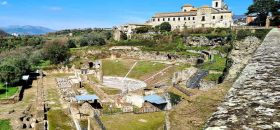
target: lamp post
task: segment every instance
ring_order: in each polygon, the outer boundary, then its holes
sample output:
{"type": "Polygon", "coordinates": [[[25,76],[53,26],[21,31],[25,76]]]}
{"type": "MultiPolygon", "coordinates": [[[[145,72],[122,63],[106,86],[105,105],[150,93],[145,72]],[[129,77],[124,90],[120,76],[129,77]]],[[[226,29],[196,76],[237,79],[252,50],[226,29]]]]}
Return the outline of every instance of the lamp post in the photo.
{"type": "Polygon", "coordinates": [[[7,92],[8,92],[7,88],[8,82],[5,82],[6,88],[6,99],[7,97],[7,92]]]}

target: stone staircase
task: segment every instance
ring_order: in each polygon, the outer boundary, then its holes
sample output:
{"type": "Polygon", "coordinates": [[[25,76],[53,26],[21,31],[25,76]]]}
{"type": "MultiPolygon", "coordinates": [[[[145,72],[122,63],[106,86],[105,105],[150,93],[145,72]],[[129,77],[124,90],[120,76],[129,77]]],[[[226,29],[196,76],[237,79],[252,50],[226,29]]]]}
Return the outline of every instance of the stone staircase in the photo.
{"type": "Polygon", "coordinates": [[[263,42],[260,46],[256,51],[253,57],[234,84],[224,101],[218,108],[218,109],[211,117],[208,121],[205,130],[229,130],[238,129],[242,130],[269,129],[280,129],[280,30],[275,28],[268,34],[263,42]]]}

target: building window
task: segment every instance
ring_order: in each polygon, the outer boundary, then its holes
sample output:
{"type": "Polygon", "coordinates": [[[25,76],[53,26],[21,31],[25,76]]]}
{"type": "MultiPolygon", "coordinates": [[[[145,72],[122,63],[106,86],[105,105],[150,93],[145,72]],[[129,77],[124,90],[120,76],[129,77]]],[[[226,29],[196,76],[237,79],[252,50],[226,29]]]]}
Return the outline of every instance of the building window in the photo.
{"type": "Polygon", "coordinates": [[[193,17],[193,20],[195,20],[195,17],[193,17]]]}
{"type": "Polygon", "coordinates": [[[200,21],[205,21],[205,16],[202,16],[202,20],[200,21]]]}
{"type": "Polygon", "coordinates": [[[168,21],[170,21],[170,18],[168,18],[168,21]]]}
{"type": "Polygon", "coordinates": [[[158,18],[158,21],[160,21],[160,18],[158,18]]]}
{"type": "Polygon", "coordinates": [[[185,12],[187,12],[186,8],[184,11],[185,12]]]}
{"type": "Polygon", "coordinates": [[[155,19],[151,19],[154,21],[155,21],[155,19]]]}
{"type": "Polygon", "coordinates": [[[180,17],[179,16],[178,21],[180,21],[180,17]]]}
{"type": "Polygon", "coordinates": [[[165,21],[165,18],[163,18],[163,21],[165,21]]]}
{"type": "Polygon", "coordinates": [[[184,17],[184,20],[186,20],[186,17],[184,17]]]}
{"type": "Polygon", "coordinates": [[[177,19],[173,18],[173,22],[174,21],[177,19]]]}
{"type": "Polygon", "coordinates": [[[188,20],[191,20],[191,17],[188,17],[188,20]]]}
{"type": "Polygon", "coordinates": [[[215,5],[215,7],[218,7],[218,2],[216,2],[215,5]]]}
{"type": "Polygon", "coordinates": [[[213,16],[213,19],[215,19],[215,16],[213,16]]]}
{"type": "Polygon", "coordinates": [[[221,20],[222,19],[225,17],[221,16],[221,20]]]}

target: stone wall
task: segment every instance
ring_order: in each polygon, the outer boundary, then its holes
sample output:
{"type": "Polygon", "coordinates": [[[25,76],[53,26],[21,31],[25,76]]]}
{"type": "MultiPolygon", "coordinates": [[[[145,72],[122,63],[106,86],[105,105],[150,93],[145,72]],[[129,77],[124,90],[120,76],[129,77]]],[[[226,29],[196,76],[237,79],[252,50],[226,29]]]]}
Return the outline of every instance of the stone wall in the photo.
{"type": "Polygon", "coordinates": [[[204,36],[189,36],[186,40],[187,45],[196,46],[211,46],[218,45],[222,45],[226,44],[226,38],[224,37],[210,39],[204,36]]]}
{"type": "Polygon", "coordinates": [[[252,130],[255,129],[280,129],[280,79],[280,35],[280,29],[275,28],[267,35],[264,41],[260,47],[256,51],[249,63],[245,68],[239,77],[233,85],[226,97],[224,102],[218,107],[218,109],[212,116],[207,123],[206,130],[219,129],[227,130],[236,129],[252,130]]]}
{"type": "Polygon", "coordinates": [[[111,54],[116,56],[114,57],[121,58],[129,58],[143,60],[154,60],[165,61],[172,60],[177,62],[181,62],[191,64],[196,64],[197,58],[195,57],[189,57],[180,55],[164,53],[153,52],[135,51],[112,51],[111,54]]]}
{"type": "Polygon", "coordinates": [[[128,58],[142,60],[153,60],[166,61],[170,60],[178,62],[182,62],[190,64],[195,65],[197,61],[197,56],[191,56],[179,55],[172,53],[164,53],[153,51],[148,52],[146,51],[142,51],[137,47],[122,46],[118,47],[113,47],[109,49],[111,50],[106,51],[102,51],[90,50],[86,52],[83,56],[84,57],[93,56],[97,56],[98,59],[109,58],[113,59],[116,58],[128,58]]]}
{"type": "Polygon", "coordinates": [[[252,57],[254,53],[261,43],[261,42],[258,38],[249,36],[242,41],[236,41],[234,42],[233,49],[230,54],[229,57],[233,62],[231,67],[230,68],[229,72],[226,78],[226,80],[227,80],[231,81],[235,79],[242,70],[248,63],[249,61],[252,57]]]}
{"type": "Polygon", "coordinates": [[[175,72],[173,75],[172,82],[172,84],[176,85],[180,83],[184,83],[184,86],[186,82],[196,73],[197,73],[198,69],[193,67],[192,67],[190,68],[189,68],[179,72],[175,72]]]}

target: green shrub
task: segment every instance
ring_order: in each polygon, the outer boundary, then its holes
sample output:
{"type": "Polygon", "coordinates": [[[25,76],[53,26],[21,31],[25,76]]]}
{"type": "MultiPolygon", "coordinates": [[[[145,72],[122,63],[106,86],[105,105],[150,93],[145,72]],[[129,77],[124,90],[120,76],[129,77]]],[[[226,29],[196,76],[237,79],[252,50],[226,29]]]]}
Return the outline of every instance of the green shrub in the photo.
{"type": "Polygon", "coordinates": [[[76,41],[73,39],[71,39],[67,41],[67,47],[70,48],[76,48],[77,46],[76,45],[76,41]]]}
{"type": "Polygon", "coordinates": [[[250,32],[252,31],[247,29],[243,29],[238,31],[237,30],[236,39],[237,40],[242,40],[249,36],[253,36],[252,32],[250,32]]]}
{"type": "Polygon", "coordinates": [[[257,29],[255,33],[255,36],[260,39],[263,40],[269,32],[271,30],[269,29],[257,29]]]}
{"type": "Polygon", "coordinates": [[[168,22],[165,22],[161,23],[159,26],[155,27],[159,29],[159,31],[164,32],[170,32],[171,30],[171,24],[168,22]]]}
{"type": "Polygon", "coordinates": [[[150,26],[142,26],[144,27],[139,27],[135,29],[137,34],[142,33],[146,33],[153,28],[150,26]]]}
{"type": "Polygon", "coordinates": [[[130,40],[126,40],[120,41],[116,44],[118,45],[125,46],[127,45],[128,46],[143,46],[152,47],[157,43],[153,40],[143,40],[129,39],[130,40]]]}

